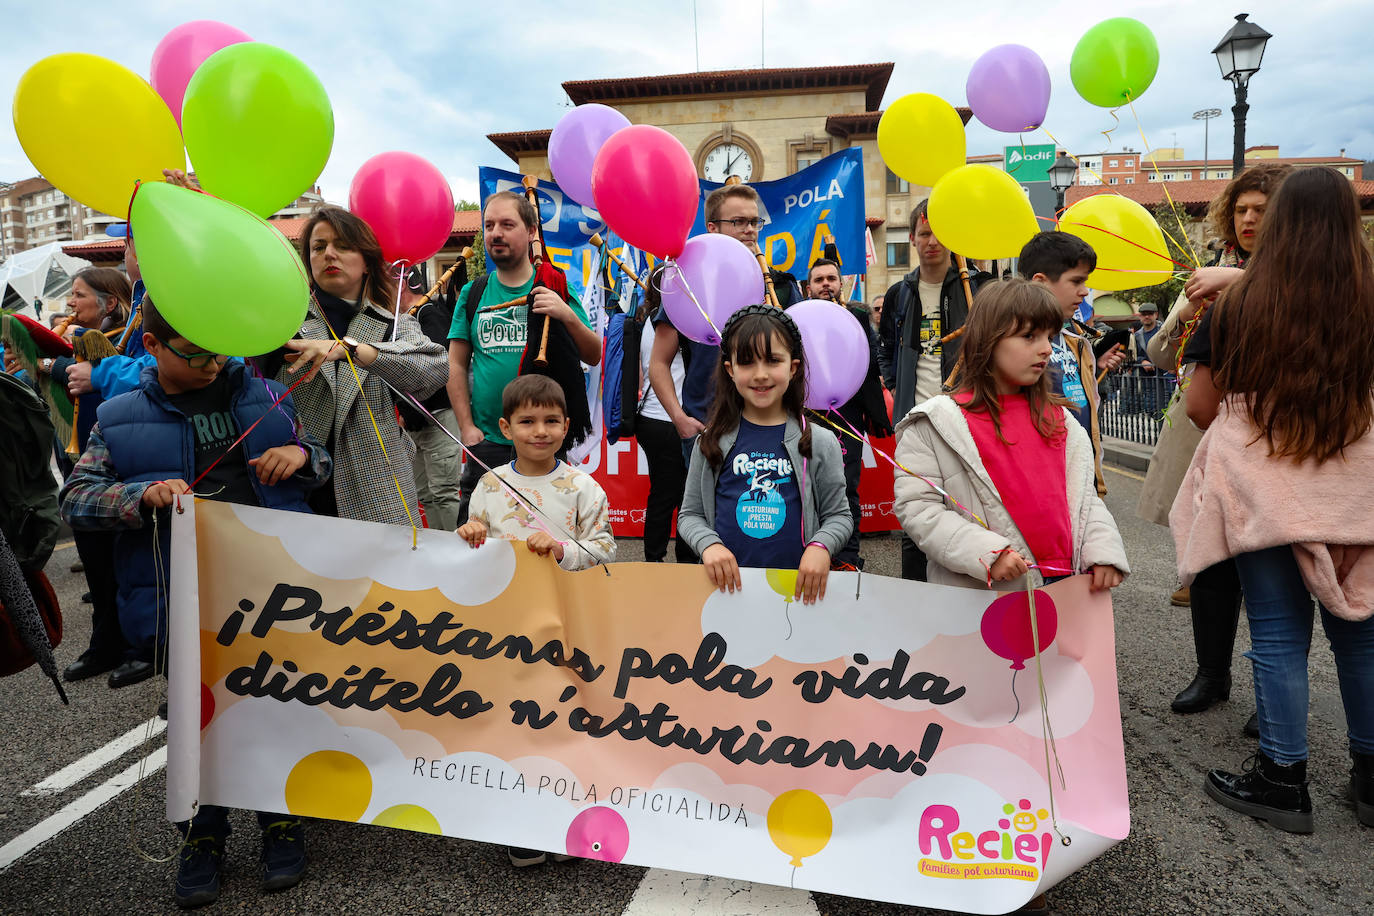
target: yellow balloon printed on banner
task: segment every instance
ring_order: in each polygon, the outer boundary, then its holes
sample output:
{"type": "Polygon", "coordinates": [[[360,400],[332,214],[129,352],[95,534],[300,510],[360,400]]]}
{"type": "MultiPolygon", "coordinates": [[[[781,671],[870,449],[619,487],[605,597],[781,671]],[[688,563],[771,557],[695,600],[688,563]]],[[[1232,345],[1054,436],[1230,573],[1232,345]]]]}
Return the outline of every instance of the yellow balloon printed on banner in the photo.
{"type": "Polygon", "coordinates": [[[946,175],[933,189],[929,199],[928,216],[934,235],[951,251],[969,258],[998,259],[1018,256],[1021,249],[1038,231],[1037,221],[1026,194],[1017,181],[1007,173],[990,165],[975,164],[963,166],[946,175]]]}
{"type": "Polygon", "coordinates": [[[1103,193],[1086,198],[1069,207],[1060,217],[1059,229],[1079,237],[1095,250],[1098,266],[1088,278],[1088,287],[1104,291],[1120,291],[1155,285],[1166,281],[1172,276],[1173,264],[1166,255],[1168,251],[1163,232],[1155,218],[1140,204],[1118,194],[1103,193]]]}
{"type": "Polygon", "coordinates": [[[947,173],[964,165],[966,158],[966,141],[963,121],[956,110],[942,98],[928,93],[914,93],[899,98],[885,110],[878,125],[877,138],[880,155],[889,169],[909,182],[933,187],[947,173]]]}
{"type": "Polygon", "coordinates": [[[372,790],[372,777],[366,765],[354,755],[339,751],[325,750],[309,754],[294,765],[286,780],[285,795],[288,811],[292,814],[355,822],[364,814],[371,800],[372,790]]]}
{"type": "Polygon", "coordinates": [[[773,844],[790,857],[790,864],[797,867],[803,864],[801,859],[818,853],[828,844],[833,828],[832,815],[824,800],[813,792],[803,789],[794,789],[779,795],[770,806],[767,815],[767,825],[773,844]]]}
{"type": "Polygon", "coordinates": [[[65,194],[98,211],[124,218],[137,181],[163,181],[162,169],[185,168],[185,158],[180,131],[164,101],[147,82],[132,71],[108,59],[85,53],[62,53],[39,60],[22,75],[15,91],[12,110],[15,130],[28,158],[43,176],[65,194]]]}
{"type": "Polygon", "coordinates": [[[375,825],[438,835],[442,833],[438,820],[431,812],[417,805],[409,804],[400,804],[385,809],[371,821],[375,825]]]}
{"type": "Polygon", "coordinates": [[[781,595],[789,602],[795,598],[796,589],[797,570],[779,569],[767,569],[765,574],[767,583],[777,593],[781,595]]]}

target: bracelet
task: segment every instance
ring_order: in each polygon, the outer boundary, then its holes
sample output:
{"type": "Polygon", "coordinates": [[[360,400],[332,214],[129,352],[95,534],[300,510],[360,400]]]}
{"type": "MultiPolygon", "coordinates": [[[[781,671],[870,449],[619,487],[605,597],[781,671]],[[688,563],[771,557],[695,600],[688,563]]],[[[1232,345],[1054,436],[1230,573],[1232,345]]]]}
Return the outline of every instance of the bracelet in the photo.
{"type": "Polygon", "coordinates": [[[813,540],[805,545],[807,549],[814,546],[819,547],[824,550],[829,554],[830,552],[828,547],[822,543],[818,541],[813,540]]]}

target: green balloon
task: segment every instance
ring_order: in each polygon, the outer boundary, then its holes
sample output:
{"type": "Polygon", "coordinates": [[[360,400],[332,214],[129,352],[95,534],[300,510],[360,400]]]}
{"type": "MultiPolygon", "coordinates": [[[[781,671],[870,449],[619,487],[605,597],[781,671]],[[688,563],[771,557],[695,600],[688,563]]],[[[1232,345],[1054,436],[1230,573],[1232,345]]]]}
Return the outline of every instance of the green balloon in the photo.
{"type": "Polygon", "coordinates": [[[280,48],[257,42],[242,42],[216,51],[196,70],[187,87],[183,104],[182,127],[186,147],[203,188],[265,217],[296,199],[316,181],[329,158],[334,132],[332,108],[326,90],[311,70],[299,59],[280,48]]]}
{"type": "Polygon", "coordinates": [[[140,184],[131,206],[131,228],[146,289],[158,311],[181,336],[206,350],[233,356],[251,356],[271,352],[299,331],[311,295],[304,267],[291,243],[264,220],[233,203],[205,194],[161,182],[140,184]]]}
{"type": "Polygon", "coordinates": [[[1133,18],[1119,17],[1103,21],[1089,29],[1078,42],[1072,54],[1070,69],[1071,80],[1077,92],[1089,103],[1106,108],[1115,108],[1140,98],[1153,81],[1159,66],[1159,51],[1155,37],[1145,24],[1133,18]]]}

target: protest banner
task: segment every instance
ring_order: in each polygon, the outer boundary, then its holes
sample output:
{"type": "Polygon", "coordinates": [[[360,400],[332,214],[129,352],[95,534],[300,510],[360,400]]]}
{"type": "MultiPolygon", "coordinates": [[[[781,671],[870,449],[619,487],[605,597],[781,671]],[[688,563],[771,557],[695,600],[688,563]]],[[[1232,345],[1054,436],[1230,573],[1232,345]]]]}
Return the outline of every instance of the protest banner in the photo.
{"type": "Polygon", "coordinates": [[[196,500],[173,518],[168,816],[184,820],[197,802],[384,826],[904,903],[982,913],[1008,912],[1086,864],[1125,836],[1129,826],[1110,599],[1080,575],[1034,592],[1004,595],[849,573],[831,573],[826,599],[808,607],[792,599],[796,571],[744,569],[742,591],[716,593],[695,565],[625,563],[570,573],[510,542],[493,541],[474,551],[452,533],[422,530],[416,550],[404,528],[196,500]],[[1042,713],[1052,721],[1057,746],[1046,743],[1042,713]]]}

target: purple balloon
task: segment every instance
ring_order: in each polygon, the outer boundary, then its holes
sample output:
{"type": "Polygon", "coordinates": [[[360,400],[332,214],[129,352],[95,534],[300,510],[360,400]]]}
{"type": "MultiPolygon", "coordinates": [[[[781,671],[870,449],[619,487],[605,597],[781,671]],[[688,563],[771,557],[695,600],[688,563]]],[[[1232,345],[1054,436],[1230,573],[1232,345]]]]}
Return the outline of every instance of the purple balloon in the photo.
{"type": "Polygon", "coordinates": [[[564,192],[584,207],[595,208],[591,179],[592,170],[597,154],[607,139],[616,132],[630,125],[630,121],[618,111],[607,106],[593,103],[578,106],[561,118],[552,131],[548,146],[548,158],[555,181],[564,192]]]}
{"type": "Polygon", "coordinates": [[[817,411],[838,408],[856,395],[862,385],[870,365],[870,352],[867,334],[855,316],[845,307],[827,300],[807,300],[790,307],[787,312],[797,325],[802,335],[807,386],[804,406],[817,411]]]}
{"type": "Polygon", "coordinates": [[[688,239],[681,254],[664,271],[662,283],[662,305],[677,331],[700,344],[719,345],[721,331],[730,315],[742,307],[764,302],[764,281],[756,258],[742,242],[720,233],[709,233],[688,239]]]}
{"type": "Polygon", "coordinates": [[[1038,128],[1045,119],[1050,97],[1050,75],[1042,59],[1032,49],[1016,44],[1006,44],[992,48],[979,57],[970,70],[966,85],[966,94],[972,112],[982,123],[995,130],[1014,133],[1038,128]]]}

